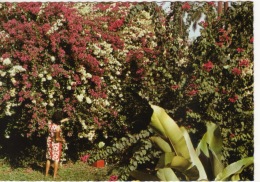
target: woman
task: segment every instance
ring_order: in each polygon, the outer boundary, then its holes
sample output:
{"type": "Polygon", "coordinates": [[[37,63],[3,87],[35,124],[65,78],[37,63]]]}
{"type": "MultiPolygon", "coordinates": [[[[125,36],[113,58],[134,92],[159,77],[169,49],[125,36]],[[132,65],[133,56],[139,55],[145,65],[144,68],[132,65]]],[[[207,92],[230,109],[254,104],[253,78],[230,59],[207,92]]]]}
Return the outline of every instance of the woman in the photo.
{"type": "Polygon", "coordinates": [[[63,115],[62,117],[63,113],[58,111],[54,113],[52,117],[52,122],[48,123],[48,134],[49,132],[47,139],[47,151],[46,156],[47,160],[46,165],[46,175],[47,177],[49,172],[51,161],[55,162],[54,163],[54,172],[53,177],[56,178],[58,169],[58,167],[62,151],[62,143],[64,143],[66,141],[62,138],[61,133],[61,128],[60,126],[62,122],[67,121],[68,121],[68,118],[62,119],[63,115]]]}

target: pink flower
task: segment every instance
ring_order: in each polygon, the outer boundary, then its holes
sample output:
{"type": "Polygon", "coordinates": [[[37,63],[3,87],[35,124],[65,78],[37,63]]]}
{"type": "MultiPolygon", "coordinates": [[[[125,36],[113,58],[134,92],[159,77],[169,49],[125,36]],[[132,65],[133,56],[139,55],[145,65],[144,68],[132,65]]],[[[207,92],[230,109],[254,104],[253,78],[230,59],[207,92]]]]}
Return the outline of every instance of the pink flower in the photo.
{"type": "Polygon", "coordinates": [[[91,155],[87,154],[83,156],[79,159],[83,162],[86,163],[88,159],[90,156],[91,155]]]}
{"type": "Polygon", "coordinates": [[[250,40],[250,43],[253,43],[254,42],[254,38],[253,36],[250,40]]]}
{"type": "Polygon", "coordinates": [[[185,12],[185,10],[189,10],[191,7],[189,3],[187,2],[185,2],[182,6],[182,8],[185,12]]]}
{"type": "Polygon", "coordinates": [[[208,2],[208,5],[213,6],[215,6],[215,2],[211,1],[212,2],[208,2]]]}
{"type": "Polygon", "coordinates": [[[235,103],[238,99],[238,96],[236,94],[235,96],[228,99],[231,103],[235,103]]]}
{"type": "Polygon", "coordinates": [[[207,28],[208,27],[208,23],[204,21],[199,22],[201,23],[204,28],[207,28]]]}
{"type": "Polygon", "coordinates": [[[235,134],[231,133],[230,136],[230,138],[234,138],[235,136],[235,134]]]}
{"type": "Polygon", "coordinates": [[[239,65],[240,67],[245,66],[243,67],[248,67],[249,65],[249,60],[243,59],[245,60],[240,60],[239,65]]]}
{"type": "Polygon", "coordinates": [[[109,181],[117,181],[118,180],[118,176],[116,175],[111,175],[109,181]]]}
{"type": "Polygon", "coordinates": [[[206,62],[208,63],[203,64],[203,69],[207,71],[208,72],[210,72],[213,68],[214,66],[212,62],[210,61],[206,62]]]}
{"type": "Polygon", "coordinates": [[[173,85],[170,87],[174,90],[177,90],[179,87],[179,85],[173,85]]]}
{"type": "Polygon", "coordinates": [[[187,95],[190,96],[195,96],[198,92],[199,91],[194,89],[192,90],[187,92],[187,95]]]}
{"type": "Polygon", "coordinates": [[[223,42],[216,42],[215,44],[220,47],[224,46],[223,45],[223,42]]]}
{"type": "Polygon", "coordinates": [[[237,52],[240,53],[244,51],[244,49],[242,48],[237,48],[237,52]]]}
{"type": "Polygon", "coordinates": [[[232,73],[235,75],[240,75],[242,72],[240,69],[235,67],[235,68],[232,69],[232,73]]]}

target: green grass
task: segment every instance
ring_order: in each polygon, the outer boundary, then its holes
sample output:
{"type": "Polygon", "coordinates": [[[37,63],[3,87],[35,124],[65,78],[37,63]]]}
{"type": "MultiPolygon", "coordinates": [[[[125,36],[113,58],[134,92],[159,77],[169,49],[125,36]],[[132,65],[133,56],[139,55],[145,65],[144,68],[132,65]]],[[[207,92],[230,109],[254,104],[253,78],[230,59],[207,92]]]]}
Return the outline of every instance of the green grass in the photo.
{"type": "MultiPolygon", "coordinates": [[[[110,172],[113,170],[113,166],[106,166],[102,168],[98,168],[94,167],[82,162],[75,162],[77,163],[72,163],[64,164],[60,167],[58,172],[58,176],[55,181],[108,181],[110,176],[113,175],[117,175],[110,172]]],[[[50,170],[50,175],[46,178],[44,174],[45,172],[45,167],[43,164],[41,167],[37,167],[37,169],[29,168],[12,168],[6,163],[0,161],[0,181],[5,181],[3,180],[12,181],[52,181],[54,180],[51,174],[52,174],[52,170],[50,170]]]]}

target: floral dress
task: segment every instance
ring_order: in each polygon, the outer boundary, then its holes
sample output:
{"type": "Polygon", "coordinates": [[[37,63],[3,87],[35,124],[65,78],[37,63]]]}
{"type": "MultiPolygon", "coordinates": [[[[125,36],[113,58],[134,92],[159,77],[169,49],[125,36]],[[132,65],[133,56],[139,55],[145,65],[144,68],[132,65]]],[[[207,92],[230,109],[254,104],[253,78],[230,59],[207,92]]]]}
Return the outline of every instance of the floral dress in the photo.
{"type": "Polygon", "coordinates": [[[59,161],[61,156],[62,150],[62,143],[60,142],[56,142],[54,141],[55,135],[56,130],[57,132],[58,125],[57,125],[53,123],[49,123],[48,125],[49,135],[47,138],[47,149],[46,158],[53,161],[59,161]]]}

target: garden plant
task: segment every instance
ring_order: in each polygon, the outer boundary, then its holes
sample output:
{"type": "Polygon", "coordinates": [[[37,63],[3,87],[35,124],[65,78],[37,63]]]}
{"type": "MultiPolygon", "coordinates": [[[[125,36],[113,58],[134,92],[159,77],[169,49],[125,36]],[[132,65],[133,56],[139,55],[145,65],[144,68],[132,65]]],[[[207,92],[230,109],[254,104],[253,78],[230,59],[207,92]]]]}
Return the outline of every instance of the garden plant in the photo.
{"type": "Polygon", "coordinates": [[[168,180],[172,179],[187,180],[239,180],[253,180],[253,164],[254,147],[253,132],[254,128],[253,77],[254,42],[253,27],[253,2],[174,2],[168,2],[168,10],[164,3],[148,2],[86,2],[82,3],[62,2],[11,2],[0,3],[0,156],[14,167],[42,166],[45,159],[47,124],[55,110],[62,110],[70,120],[63,124],[63,134],[67,142],[64,146],[63,162],[76,162],[80,160],[90,165],[99,159],[104,159],[108,165],[115,166],[116,179],[137,179],[143,171],[154,180],[168,180]],[[171,123],[173,131],[163,131],[156,123],[161,114],[171,123]],[[190,28],[199,29],[200,35],[192,40],[189,37],[190,28]],[[181,144],[175,138],[178,132],[181,139],[181,144]],[[215,164],[222,166],[216,171],[215,164]],[[208,170],[207,164],[212,164],[212,168],[208,170]],[[216,140],[219,144],[214,144],[211,140],[216,140]],[[192,146],[197,146],[196,150],[192,146]]]}

